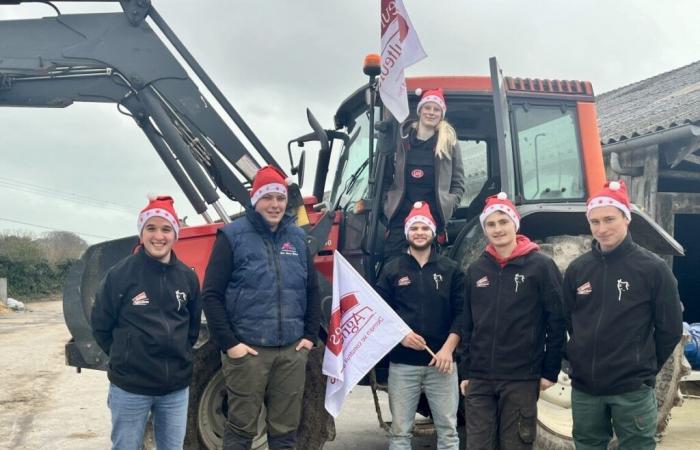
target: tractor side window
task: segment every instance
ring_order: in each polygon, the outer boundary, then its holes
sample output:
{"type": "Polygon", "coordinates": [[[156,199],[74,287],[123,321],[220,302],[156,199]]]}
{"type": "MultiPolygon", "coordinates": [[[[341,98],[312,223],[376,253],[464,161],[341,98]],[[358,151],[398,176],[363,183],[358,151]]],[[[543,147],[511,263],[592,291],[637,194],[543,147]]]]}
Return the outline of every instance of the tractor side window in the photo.
{"type": "Polygon", "coordinates": [[[488,177],[487,152],[487,145],[486,141],[480,140],[463,140],[459,139],[459,146],[461,151],[464,168],[465,180],[465,192],[460,203],[459,207],[468,207],[481,190],[488,177]]]}
{"type": "Polygon", "coordinates": [[[523,195],[525,201],[544,200],[576,199],[583,198],[585,194],[576,121],[575,110],[556,106],[548,107],[513,105],[523,195]]]}
{"type": "Polygon", "coordinates": [[[333,187],[331,198],[333,205],[340,199],[339,206],[344,209],[351,207],[364,196],[368,185],[368,172],[367,165],[369,142],[369,120],[368,115],[364,113],[357,117],[353,132],[360,128],[356,138],[349,147],[344,148],[339,161],[340,166],[336,176],[336,181],[333,187]]]}

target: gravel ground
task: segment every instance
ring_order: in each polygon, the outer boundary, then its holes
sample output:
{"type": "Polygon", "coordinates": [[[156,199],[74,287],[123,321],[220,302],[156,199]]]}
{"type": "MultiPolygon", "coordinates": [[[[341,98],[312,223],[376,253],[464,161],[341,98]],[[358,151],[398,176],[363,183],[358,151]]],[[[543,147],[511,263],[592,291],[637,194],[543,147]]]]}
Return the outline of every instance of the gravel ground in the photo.
{"type": "MultiPolygon", "coordinates": [[[[57,301],[28,303],[26,312],[12,312],[0,315],[0,403],[0,449],[92,450],[109,448],[109,414],[106,405],[107,380],[104,372],[85,370],[80,374],[65,365],[63,348],[69,337],[62,315],[61,303],[57,301]]],[[[379,428],[369,387],[358,387],[350,395],[336,424],[337,432],[336,440],[325,445],[326,450],[382,450],[388,447],[386,432],[379,428]]],[[[662,450],[688,450],[700,448],[700,397],[687,398],[684,406],[673,410],[673,419],[668,433],[658,448],[662,450]]],[[[435,449],[435,437],[414,438],[413,449],[435,449]]],[[[380,400],[385,420],[390,419],[386,394],[380,393],[380,400]]]]}

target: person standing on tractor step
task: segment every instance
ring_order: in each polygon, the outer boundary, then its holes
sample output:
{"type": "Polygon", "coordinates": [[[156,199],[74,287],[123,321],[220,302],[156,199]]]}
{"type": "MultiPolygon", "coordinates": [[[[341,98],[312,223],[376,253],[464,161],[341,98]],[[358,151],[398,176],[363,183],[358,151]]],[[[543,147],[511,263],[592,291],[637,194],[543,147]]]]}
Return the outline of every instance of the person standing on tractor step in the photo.
{"type": "Polygon", "coordinates": [[[460,202],[465,190],[465,180],[462,157],[455,130],[444,118],[447,110],[442,89],[433,89],[424,92],[417,106],[418,122],[406,122],[402,128],[402,136],[396,150],[393,161],[389,160],[385,172],[384,183],[388,188],[384,205],[384,215],[387,221],[387,237],[384,254],[389,257],[399,254],[405,249],[404,220],[416,201],[428,202],[432,216],[437,219],[437,243],[446,244],[446,226],[460,202]]]}
{"type": "Polygon", "coordinates": [[[520,225],[520,216],[515,206],[504,193],[488,197],[479,219],[488,243],[484,253],[470,265],[467,271],[462,354],[460,369],[460,389],[465,397],[466,435],[466,449],[471,450],[492,449],[509,450],[531,449],[536,435],[537,403],[540,391],[549,388],[557,381],[565,338],[565,325],[561,305],[561,274],[552,259],[539,252],[539,246],[523,235],[516,234],[520,225]]]}
{"type": "Polygon", "coordinates": [[[194,271],[178,260],[172,248],[179,235],[179,223],[171,197],[161,196],[151,200],[139,215],[137,224],[140,238],[140,247],[136,253],[127,257],[108,271],[97,292],[91,314],[91,324],[96,342],[109,357],[108,376],[110,382],[108,398],[112,424],[111,440],[113,449],[126,450],[140,450],[149,413],[152,415],[157,450],[182,449],[186,431],[189,391],[193,368],[193,347],[198,337],[201,319],[198,279],[194,271]]]}
{"type": "Polygon", "coordinates": [[[203,302],[209,328],[215,341],[222,351],[222,368],[228,391],[228,416],[223,439],[223,450],[249,450],[257,431],[258,418],[264,403],[266,411],[268,447],[272,450],[295,448],[305,381],[305,371],[309,350],[314,346],[320,325],[320,303],[317,278],[312,255],[307,247],[305,232],[294,223],[295,217],[285,213],[287,204],[287,183],[282,172],[269,165],[258,170],[250,193],[253,209],[247,209],[244,216],[223,227],[217,235],[205,276],[203,302]]]}
{"type": "Polygon", "coordinates": [[[639,450],[654,449],[657,424],[657,405],[654,390],[656,376],[682,336],[682,314],[676,280],[666,263],[654,254],[634,243],[628,231],[631,219],[630,204],[624,182],[611,181],[587,202],[587,217],[594,240],[591,250],[576,259],[569,265],[564,278],[564,303],[569,333],[566,354],[571,367],[573,428],[573,438],[578,450],[606,449],[614,431],[619,441],[619,450],[639,450]]]}
{"type": "Polygon", "coordinates": [[[436,230],[436,223],[431,214],[427,203],[417,202],[405,220],[404,231],[408,244],[408,249],[385,265],[379,275],[376,290],[408,325],[412,330],[390,354],[388,389],[392,421],[389,450],[410,450],[415,415],[421,392],[426,394],[437,433],[437,449],[442,450],[458,450],[459,439],[456,429],[459,398],[457,373],[453,365],[453,354],[460,340],[461,317],[464,299],[464,276],[457,263],[444,256],[438,255],[433,247],[436,230]],[[432,357],[428,350],[437,352],[432,357]]]}

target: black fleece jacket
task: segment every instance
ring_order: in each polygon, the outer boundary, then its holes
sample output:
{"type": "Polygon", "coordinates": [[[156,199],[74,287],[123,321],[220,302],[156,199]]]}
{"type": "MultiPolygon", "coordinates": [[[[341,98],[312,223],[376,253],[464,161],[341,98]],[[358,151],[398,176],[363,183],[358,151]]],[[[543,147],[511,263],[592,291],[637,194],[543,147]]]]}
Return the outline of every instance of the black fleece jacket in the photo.
{"type": "Polygon", "coordinates": [[[527,380],[537,380],[541,377],[556,382],[560,369],[562,353],[565,337],[565,325],[561,305],[561,274],[552,259],[537,251],[512,259],[502,268],[492,255],[486,252],[469,266],[466,277],[466,292],[460,373],[460,379],[527,380]]]}
{"type": "MultiPolygon", "coordinates": [[[[437,255],[434,250],[427,263],[421,268],[413,256],[403,253],[390,260],[382,269],[375,287],[377,291],[407,324],[414,332],[422,336],[430,349],[434,352],[438,352],[445,342],[451,332],[460,335],[464,297],[464,275],[457,263],[444,256],[437,255]]],[[[390,362],[413,365],[428,365],[432,358],[427,351],[417,351],[398,344],[390,354],[390,362]]]]}
{"type": "Polygon", "coordinates": [[[109,355],[108,378],[112,383],[129,392],[142,395],[164,395],[187,387],[191,381],[193,356],[192,348],[199,334],[201,315],[198,281],[195,272],[178,260],[172,251],[170,263],[164,264],[150,257],[142,250],[124,259],[108,271],[97,293],[91,316],[93,334],[99,346],[109,355]]]}
{"type": "Polygon", "coordinates": [[[628,234],[624,241],[609,253],[601,252],[599,245],[594,241],[592,250],[573,261],[567,270],[564,280],[564,295],[566,314],[570,337],[566,352],[571,368],[570,376],[574,387],[592,395],[614,395],[638,390],[644,384],[654,387],[656,375],[682,336],[682,313],[676,281],[669,267],[661,258],[636,244],[628,234]]]}

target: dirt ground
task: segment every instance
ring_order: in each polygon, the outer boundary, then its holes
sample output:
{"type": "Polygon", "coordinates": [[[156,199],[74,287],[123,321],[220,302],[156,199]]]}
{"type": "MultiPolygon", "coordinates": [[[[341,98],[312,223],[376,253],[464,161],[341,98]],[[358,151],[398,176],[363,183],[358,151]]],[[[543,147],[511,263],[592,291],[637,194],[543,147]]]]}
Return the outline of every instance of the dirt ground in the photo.
{"type": "MultiPolygon", "coordinates": [[[[107,380],[104,372],[85,370],[80,374],[65,365],[63,347],[69,336],[63,320],[61,301],[28,303],[26,312],[11,312],[0,315],[0,449],[92,450],[109,448],[109,414],[106,406],[107,380]]],[[[337,423],[337,439],[326,446],[330,450],[347,450],[351,449],[378,450],[387,448],[386,434],[377,426],[376,417],[368,388],[359,387],[351,394],[337,423]]],[[[684,407],[674,409],[669,432],[658,448],[662,450],[683,450],[700,449],[700,398],[687,398],[684,407]]],[[[434,440],[424,438],[414,443],[414,449],[434,449],[434,440]]],[[[389,414],[384,401],[385,416],[389,414]]]]}

